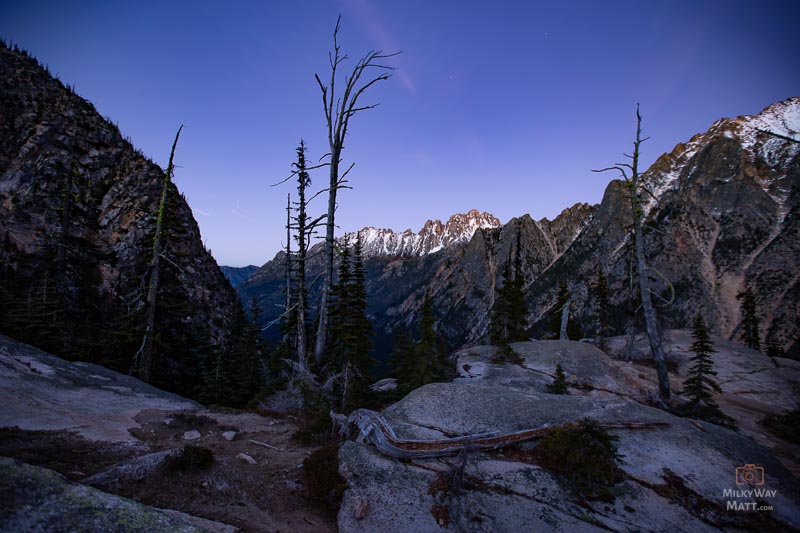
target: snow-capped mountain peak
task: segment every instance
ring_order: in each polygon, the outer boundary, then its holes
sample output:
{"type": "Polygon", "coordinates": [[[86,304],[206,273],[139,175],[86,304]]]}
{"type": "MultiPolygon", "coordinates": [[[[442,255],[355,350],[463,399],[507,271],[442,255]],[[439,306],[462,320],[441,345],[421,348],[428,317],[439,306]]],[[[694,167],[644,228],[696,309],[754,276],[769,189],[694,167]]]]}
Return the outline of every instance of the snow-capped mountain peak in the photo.
{"type": "MultiPolygon", "coordinates": [[[[688,142],[678,144],[671,153],[662,155],[645,174],[645,180],[652,195],[657,199],[667,191],[678,185],[680,175],[687,167],[691,168],[697,162],[693,159],[700,148],[707,146],[713,138],[725,137],[739,141],[748,158],[753,159],[759,157],[771,164],[789,161],[800,151],[800,143],[786,143],[785,138],[800,139],[800,97],[794,97],[770,105],[757,114],[720,119],[713,123],[707,132],[695,134],[688,142]]],[[[778,203],[782,204],[784,195],[776,193],[771,183],[763,182],[762,186],[778,203]]],[[[642,206],[646,216],[657,201],[648,195],[642,198],[642,206]]]]}
{"type": "MultiPolygon", "coordinates": [[[[417,234],[408,229],[402,232],[396,232],[391,229],[368,227],[362,229],[357,233],[361,238],[365,257],[388,256],[398,256],[409,257],[420,256],[435,252],[448,247],[469,242],[476,230],[483,228],[494,228],[502,226],[500,220],[489,213],[473,209],[465,213],[452,215],[445,224],[437,219],[427,221],[417,234]]],[[[355,232],[347,235],[351,242],[356,238],[355,232]]]]}

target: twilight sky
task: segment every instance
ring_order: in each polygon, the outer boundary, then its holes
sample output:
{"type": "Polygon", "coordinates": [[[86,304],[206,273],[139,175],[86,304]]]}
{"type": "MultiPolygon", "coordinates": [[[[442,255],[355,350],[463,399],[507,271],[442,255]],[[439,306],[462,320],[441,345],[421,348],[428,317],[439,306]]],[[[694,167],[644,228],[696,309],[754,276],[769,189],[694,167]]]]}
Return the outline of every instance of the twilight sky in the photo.
{"type": "MultiPolygon", "coordinates": [[[[522,214],[552,218],[574,202],[599,202],[610,176],[589,172],[620,160],[631,147],[637,101],[642,107],[644,132],[653,138],[642,147],[645,166],[721,117],[756,113],[775,101],[800,94],[798,25],[800,1],[583,1],[575,2],[402,0],[181,2],[29,1],[0,3],[0,36],[24,47],[115,122],[148,157],[165,167],[175,130],[185,124],[176,155],[176,183],[188,198],[206,243],[221,265],[263,264],[283,246],[286,195],[295,185],[268,186],[288,176],[300,137],[304,138],[314,161],[328,151],[321,98],[313,73],[329,78],[327,55],[337,14],[342,13],[341,45],[354,61],[372,48],[404,52],[390,63],[399,68],[391,79],[370,89],[363,101],[381,106],[353,117],[344,155],[345,166],[357,162],[350,176],[354,189],[341,192],[337,220],[343,233],[368,225],[418,231],[425,221],[476,208],[493,213],[503,221],[522,214]]],[[[312,174],[314,189],[323,188],[327,178],[324,170],[312,174]]],[[[321,196],[311,208],[312,213],[323,213],[326,203],[321,196]]]]}

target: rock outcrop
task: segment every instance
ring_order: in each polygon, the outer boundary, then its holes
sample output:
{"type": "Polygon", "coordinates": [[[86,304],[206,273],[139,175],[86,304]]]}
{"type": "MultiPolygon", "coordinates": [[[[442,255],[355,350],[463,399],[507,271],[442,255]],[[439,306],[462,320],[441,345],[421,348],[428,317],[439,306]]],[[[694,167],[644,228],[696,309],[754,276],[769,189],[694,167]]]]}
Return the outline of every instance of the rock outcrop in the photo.
{"type": "MultiPolygon", "coordinates": [[[[762,342],[797,359],[800,355],[800,323],[797,319],[800,305],[800,239],[800,144],[785,137],[800,139],[800,98],[796,97],[770,105],[759,114],[716,121],[709,129],[658,158],[643,176],[653,196],[644,195],[646,249],[650,266],[673,285],[675,300],[657,310],[664,327],[688,328],[694,313],[702,313],[714,333],[729,339],[737,338],[741,325],[740,303],[735,296],[747,288],[755,294],[762,342]]],[[[527,287],[534,334],[541,334],[547,327],[543,318],[553,304],[559,280],[568,280],[574,307],[584,328],[591,332],[591,298],[588,291],[598,266],[606,267],[617,315],[613,325],[620,332],[625,330],[624,302],[627,284],[629,237],[624,228],[632,223],[627,192],[619,181],[612,181],[594,217],[568,249],[545,272],[527,287]]],[[[657,281],[660,290],[669,299],[666,283],[657,281]]]]}
{"type": "MultiPolygon", "coordinates": [[[[371,445],[348,441],[340,448],[340,471],[348,482],[339,516],[340,531],[413,530],[511,531],[516,530],[587,531],[607,530],[706,531],[733,528],[771,527],[781,529],[800,527],[800,483],[781,461],[793,466],[791,456],[776,457],[776,447],[789,445],[772,436],[757,443],[754,417],[798,407],[792,389],[800,379],[799,370],[787,367],[772,373],[766,366],[768,359],[760,353],[714,340],[721,352],[714,357],[724,391],[718,398],[721,407],[741,424],[742,431],[733,431],[706,422],[680,418],[641,403],[655,387],[655,373],[650,365],[614,360],[589,344],[566,341],[541,341],[511,345],[526,359],[521,365],[491,364],[494,348],[485,346],[466,349],[457,356],[461,377],[450,383],[436,383],[417,389],[382,413],[401,438],[425,440],[489,432],[509,433],[523,429],[552,426],[588,419],[600,422],[638,421],[668,423],[668,427],[643,430],[611,430],[619,439],[621,477],[611,489],[612,498],[598,502],[580,496],[566,479],[535,459],[535,443],[491,452],[467,452],[458,457],[401,461],[384,456],[371,445]],[[754,487],[766,490],[758,497],[738,492],[736,468],[752,464],[765,469],[765,485],[754,487]],[[556,364],[561,364],[571,385],[569,396],[548,394],[545,386],[552,382],[556,364]],[[745,511],[753,502],[773,509],[745,511]],[[745,411],[733,409],[744,399],[751,404],[745,411]],[[448,476],[463,467],[459,482],[448,476]]],[[[677,371],[671,376],[677,386],[685,376],[685,333],[669,332],[674,340],[670,357],[677,371]]]]}
{"type": "Polygon", "coordinates": [[[171,532],[235,531],[231,526],[216,528],[224,525],[195,517],[188,517],[195,525],[174,514],[150,507],[129,499],[109,494],[93,488],[70,482],[60,475],[50,470],[24,464],[11,459],[0,457],[0,497],[4,503],[0,509],[0,528],[5,531],[132,531],[171,532]]]}
{"type": "MultiPolygon", "coordinates": [[[[0,331],[62,356],[86,358],[127,372],[143,331],[141,314],[152,247],[155,217],[163,184],[163,171],[124,139],[116,125],[99,115],[93,105],[56,79],[27,54],[0,47],[0,286],[0,331]]],[[[171,185],[166,210],[166,243],[159,294],[157,357],[153,377],[157,384],[188,394],[196,381],[196,354],[188,353],[193,345],[225,342],[237,301],[236,295],[202,242],[199,229],[183,196],[171,185]]]]}
{"type": "Polygon", "coordinates": [[[0,393],[3,399],[0,409],[0,427],[16,427],[23,430],[72,430],[88,440],[131,443],[137,441],[128,430],[140,426],[134,419],[144,409],[175,411],[201,408],[197,403],[148,385],[134,378],[111,371],[99,365],[82,362],[69,362],[27,345],[16,342],[0,334],[0,393]]]}

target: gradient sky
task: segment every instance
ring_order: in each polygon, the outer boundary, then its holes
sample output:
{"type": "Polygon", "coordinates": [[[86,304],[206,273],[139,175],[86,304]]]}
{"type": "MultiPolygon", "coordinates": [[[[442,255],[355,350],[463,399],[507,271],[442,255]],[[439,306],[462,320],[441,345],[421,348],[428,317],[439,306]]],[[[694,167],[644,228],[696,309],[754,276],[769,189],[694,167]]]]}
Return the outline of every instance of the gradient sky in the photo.
{"type": "MultiPolygon", "coordinates": [[[[357,162],[350,176],[354,189],[342,192],[337,217],[341,233],[368,225],[418,231],[425,221],[478,207],[506,220],[522,214],[551,218],[575,202],[599,202],[610,176],[589,172],[620,160],[631,147],[636,102],[641,102],[645,133],[653,138],[642,147],[645,166],[721,117],[756,113],[772,102],[800,94],[799,1],[587,1],[583,2],[378,0],[224,2],[0,1],[0,35],[28,50],[115,122],[145,154],[164,167],[176,129],[185,124],[176,155],[176,182],[190,202],[206,243],[221,265],[263,264],[283,246],[286,195],[294,185],[268,186],[288,176],[301,136],[314,160],[328,151],[320,94],[313,75],[328,77],[327,55],[337,14],[342,13],[341,46],[353,60],[372,48],[404,52],[391,63],[398,68],[393,78],[371,89],[362,102],[381,105],[352,119],[344,163],[357,162]]],[[[325,186],[325,170],[312,174],[315,189],[325,186]]],[[[322,197],[311,207],[313,214],[325,211],[322,197]]]]}

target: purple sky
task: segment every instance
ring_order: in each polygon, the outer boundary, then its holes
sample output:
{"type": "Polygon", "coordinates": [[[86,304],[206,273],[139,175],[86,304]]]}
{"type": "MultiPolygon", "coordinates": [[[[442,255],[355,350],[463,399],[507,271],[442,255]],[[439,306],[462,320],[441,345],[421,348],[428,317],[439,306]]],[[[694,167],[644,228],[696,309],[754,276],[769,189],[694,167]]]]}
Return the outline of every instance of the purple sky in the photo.
{"type": "MultiPolygon", "coordinates": [[[[593,175],[590,170],[618,161],[631,146],[636,102],[642,105],[644,131],[653,138],[642,147],[645,165],[722,117],[756,113],[774,101],[800,94],[797,29],[800,2],[781,1],[587,2],[415,1],[390,2],[373,0],[226,2],[41,2],[0,2],[0,35],[24,47],[115,122],[145,154],[164,166],[177,126],[185,124],[176,156],[176,180],[194,211],[206,243],[221,265],[263,264],[283,245],[286,194],[295,186],[268,187],[288,175],[299,139],[304,138],[314,160],[328,151],[320,96],[313,73],[328,77],[327,57],[337,13],[342,13],[341,46],[354,59],[373,48],[404,52],[392,63],[399,68],[392,79],[371,89],[363,102],[382,105],[353,118],[344,158],[357,164],[350,176],[354,190],[341,193],[337,220],[343,232],[367,225],[418,230],[428,218],[441,218],[473,208],[489,211],[505,222],[513,216],[553,217],[575,202],[599,202],[610,175],[593,175]]],[[[311,174],[316,190],[327,180],[324,170],[311,174]]],[[[321,197],[310,211],[323,212],[326,204],[321,197]]]]}

